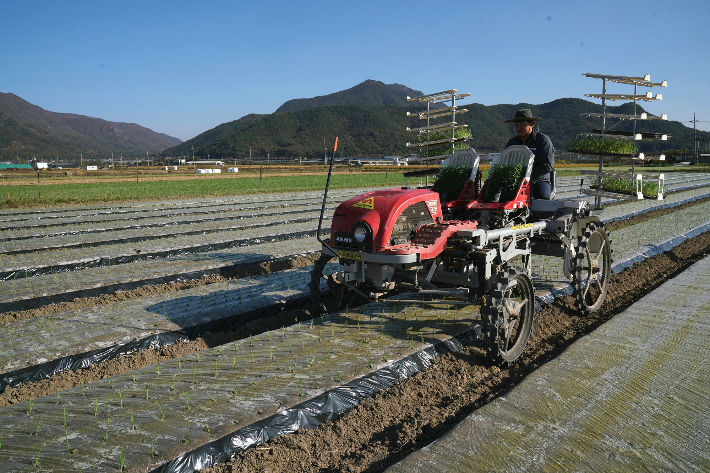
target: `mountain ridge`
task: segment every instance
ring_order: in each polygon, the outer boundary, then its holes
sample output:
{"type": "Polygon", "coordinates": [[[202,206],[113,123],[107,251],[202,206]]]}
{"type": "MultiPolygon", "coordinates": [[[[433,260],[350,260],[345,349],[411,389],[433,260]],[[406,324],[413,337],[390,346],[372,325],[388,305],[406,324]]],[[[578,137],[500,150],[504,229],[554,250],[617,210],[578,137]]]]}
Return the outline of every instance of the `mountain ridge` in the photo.
{"type": "Polygon", "coordinates": [[[70,113],[51,112],[31,103],[12,93],[0,93],[0,156],[19,156],[26,159],[30,154],[40,158],[58,155],[66,156],[81,153],[88,155],[110,155],[110,153],[142,154],[147,151],[160,152],[168,148],[178,145],[183,141],[163,133],[159,133],[134,123],[113,122],[99,118],[70,113]]]}
{"type": "MultiPolygon", "coordinates": [[[[213,140],[202,139],[198,145],[191,140],[163,152],[167,156],[190,156],[191,146],[195,146],[195,155],[205,158],[207,154],[218,159],[248,159],[250,148],[254,157],[322,157],[324,149],[324,137],[328,147],[335,136],[339,137],[338,152],[344,156],[375,157],[386,155],[407,155],[415,152],[415,148],[406,148],[405,143],[414,141],[415,135],[406,131],[406,127],[415,128],[423,126],[416,117],[406,115],[407,111],[423,110],[421,106],[410,102],[407,106],[387,105],[362,105],[356,104],[332,105],[259,116],[251,122],[233,126],[239,120],[224,124],[199,136],[204,137],[213,132],[213,140]],[[232,132],[226,129],[227,125],[235,127],[232,132]]],[[[503,122],[515,115],[516,110],[528,108],[543,120],[536,122],[540,131],[550,136],[557,150],[564,151],[568,142],[575,136],[599,127],[599,120],[581,116],[587,112],[602,112],[602,106],[583,99],[573,98],[561,98],[540,105],[524,103],[512,104],[485,105],[474,103],[460,105],[469,112],[457,114],[457,123],[468,125],[472,135],[471,146],[480,152],[501,152],[508,139],[514,135],[511,125],[503,122]]],[[[652,120],[638,123],[638,131],[672,134],[671,141],[644,141],[640,143],[641,150],[649,154],[683,146],[683,133],[689,129],[679,122],[652,120]]],[[[633,103],[626,103],[616,106],[607,106],[607,113],[633,113],[633,103]]],[[[633,124],[628,121],[614,121],[608,124],[612,129],[630,131],[633,124]]],[[[710,137],[710,133],[698,133],[699,137],[710,137]]],[[[645,110],[638,104],[639,113],[645,110]]]]}
{"type": "Polygon", "coordinates": [[[363,105],[406,105],[408,96],[419,96],[424,95],[421,91],[415,90],[401,84],[385,84],[380,81],[369,79],[348,89],[330,94],[308,98],[291,99],[280,106],[274,113],[290,112],[325,106],[358,104],[363,105]]]}

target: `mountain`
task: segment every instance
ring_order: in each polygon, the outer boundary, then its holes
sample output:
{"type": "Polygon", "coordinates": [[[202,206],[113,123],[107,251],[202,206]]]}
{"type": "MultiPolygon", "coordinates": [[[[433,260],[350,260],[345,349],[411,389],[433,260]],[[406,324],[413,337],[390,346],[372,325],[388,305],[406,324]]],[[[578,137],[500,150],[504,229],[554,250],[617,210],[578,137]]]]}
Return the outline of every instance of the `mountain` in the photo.
{"type": "Polygon", "coordinates": [[[229,135],[236,133],[240,130],[249,126],[269,116],[268,114],[250,114],[236,120],[222,124],[195,137],[186,142],[165,151],[164,155],[171,156],[187,156],[191,155],[194,146],[194,150],[207,149],[214,142],[218,142],[229,137],[229,135]]]}
{"type": "Polygon", "coordinates": [[[136,124],[106,121],[102,119],[67,113],[56,113],[45,110],[11,93],[0,93],[0,157],[18,156],[27,159],[34,155],[39,159],[57,156],[63,157],[72,156],[82,153],[86,157],[110,156],[111,152],[118,153],[144,155],[146,151],[159,152],[182,143],[179,139],[157,132],[136,124]]]}
{"type": "Polygon", "coordinates": [[[360,105],[392,105],[403,106],[408,105],[407,96],[414,97],[424,95],[423,93],[400,84],[385,84],[379,81],[367,80],[347,90],[323,96],[319,96],[311,98],[293,99],[286,102],[277,109],[275,113],[290,112],[326,106],[359,104],[360,105]]]}
{"type": "MultiPolygon", "coordinates": [[[[415,117],[408,117],[406,111],[423,110],[409,102],[409,106],[387,105],[333,105],[258,116],[252,115],[220,126],[163,153],[168,156],[190,156],[192,145],[196,156],[206,158],[207,154],[216,159],[248,159],[250,147],[254,157],[302,157],[317,158],[323,156],[324,146],[330,148],[335,135],[339,137],[338,153],[344,156],[376,157],[386,155],[406,155],[414,153],[414,148],[406,148],[405,143],[414,141],[415,134],[406,131],[406,127],[421,127],[423,123],[415,117]]],[[[527,108],[544,120],[536,122],[542,132],[550,136],[557,150],[564,151],[569,141],[576,135],[599,127],[599,120],[580,116],[585,112],[602,112],[602,106],[582,99],[565,98],[538,105],[521,103],[487,106],[475,103],[461,106],[469,111],[457,115],[457,123],[468,124],[472,134],[471,146],[481,153],[501,151],[509,138],[513,136],[512,126],[503,122],[513,116],[516,110],[527,108]]],[[[670,141],[644,141],[640,143],[641,150],[648,153],[683,146],[685,133],[692,137],[692,130],[679,122],[652,120],[637,123],[637,132],[662,132],[671,135],[670,141]]],[[[633,105],[628,103],[617,106],[607,106],[607,113],[633,113],[633,105]]],[[[610,120],[608,126],[615,130],[630,130],[633,124],[628,121],[610,120]]],[[[700,139],[710,138],[710,133],[697,132],[700,139]]],[[[638,112],[645,111],[639,105],[638,112]]],[[[687,144],[692,149],[692,140],[687,144]]]]}

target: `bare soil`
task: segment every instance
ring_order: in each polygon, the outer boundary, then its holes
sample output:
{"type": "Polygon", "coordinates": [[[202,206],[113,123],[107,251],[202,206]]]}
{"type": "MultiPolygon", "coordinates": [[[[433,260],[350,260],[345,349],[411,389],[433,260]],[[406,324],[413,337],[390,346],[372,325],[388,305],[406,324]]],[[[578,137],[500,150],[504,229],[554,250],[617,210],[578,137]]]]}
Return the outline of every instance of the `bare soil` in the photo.
{"type": "Polygon", "coordinates": [[[228,462],[203,470],[207,473],[248,472],[381,472],[415,450],[423,447],[442,435],[478,408],[510,390],[536,368],[557,356],[575,340],[592,331],[652,290],[710,253],[710,232],[686,242],[669,252],[648,259],[614,276],[606,301],[601,310],[588,317],[579,317],[572,297],[560,298],[537,314],[531,338],[521,358],[513,366],[491,366],[480,346],[467,346],[461,352],[440,356],[430,368],[367,400],[334,422],[328,422],[314,430],[302,430],[293,435],[282,436],[259,447],[246,450],[228,462]]]}

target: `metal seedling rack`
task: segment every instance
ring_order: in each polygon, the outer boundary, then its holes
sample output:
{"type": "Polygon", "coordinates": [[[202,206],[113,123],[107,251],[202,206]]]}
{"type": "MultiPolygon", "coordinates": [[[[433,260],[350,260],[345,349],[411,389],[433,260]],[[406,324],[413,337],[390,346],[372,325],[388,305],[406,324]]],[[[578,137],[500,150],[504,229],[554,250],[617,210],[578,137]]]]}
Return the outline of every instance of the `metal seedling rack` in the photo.
{"type": "MultiPolygon", "coordinates": [[[[654,95],[650,91],[642,94],[638,94],[638,86],[647,87],[667,87],[667,82],[652,83],[648,74],[642,77],[605,75],[600,74],[584,73],[588,77],[601,79],[603,83],[601,94],[584,94],[588,97],[602,99],[602,113],[583,113],[581,116],[601,118],[600,129],[594,129],[589,133],[583,133],[579,136],[602,137],[631,140],[667,140],[669,135],[658,133],[638,133],[636,129],[637,121],[656,119],[667,120],[666,114],[657,117],[644,113],[637,113],[637,102],[642,101],[649,102],[663,99],[661,94],[654,95]],[[606,100],[617,101],[615,100],[634,101],[634,114],[615,114],[606,112],[606,100]],[[607,93],[607,81],[623,84],[634,85],[634,94],[613,94],[607,93]],[[607,119],[629,120],[633,121],[633,131],[619,131],[607,129],[607,119]]],[[[657,200],[663,200],[664,184],[664,174],[652,175],[635,174],[635,160],[652,159],[642,153],[613,153],[571,149],[570,151],[599,156],[599,167],[597,171],[581,172],[585,174],[592,174],[597,176],[598,189],[581,189],[582,193],[595,196],[595,207],[601,208],[601,198],[628,199],[630,195],[604,191],[602,189],[602,179],[607,178],[632,180],[633,196],[639,199],[643,199],[643,178],[657,180],[657,200]],[[621,157],[632,157],[632,168],[630,173],[605,172],[603,168],[604,157],[621,157]]],[[[665,160],[665,155],[659,155],[658,160],[665,160]]]]}
{"type": "Polygon", "coordinates": [[[426,121],[426,127],[412,128],[407,127],[407,131],[416,132],[419,136],[426,135],[425,140],[415,143],[407,143],[406,147],[426,148],[426,157],[418,157],[419,161],[440,161],[453,154],[456,142],[467,141],[467,137],[456,138],[455,133],[456,129],[469,127],[465,124],[456,124],[456,113],[465,113],[469,110],[457,108],[456,100],[470,96],[470,93],[459,93],[455,88],[447,91],[416,97],[407,97],[407,100],[427,104],[427,110],[420,112],[407,112],[407,116],[417,116],[421,119],[426,121]],[[450,153],[428,157],[428,147],[450,143],[450,153]],[[444,132],[449,130],[452,136],[442,139],[430,140],[430,133],[435,132],[444,132]],[[449,117],[449,122],[437,124],[430,124],[433,118],[449,117]],[[443,108],[431,108],[431,104],[440,104],[447,105],[450,101],[450,105],[443,108]]]}

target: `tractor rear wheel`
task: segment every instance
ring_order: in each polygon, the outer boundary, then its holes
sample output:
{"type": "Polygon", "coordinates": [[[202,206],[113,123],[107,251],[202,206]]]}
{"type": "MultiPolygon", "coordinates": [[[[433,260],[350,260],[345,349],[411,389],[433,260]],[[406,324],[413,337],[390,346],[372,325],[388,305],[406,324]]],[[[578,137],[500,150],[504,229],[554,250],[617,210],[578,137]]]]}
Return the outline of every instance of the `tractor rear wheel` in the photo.
{"type": "Polygon", "coordinates": [[[520,356],[529,338],[532,328],[534,316],[534,290],[531,278],[520,268],[512,267],[501,270],[491,280],[491,292],[482,311],[483,322],[486,326],[485,335],[489,356],[495,361],[513,362],[520,356]]]}
{"type": "Polygon", "coordinates": [[[574,295],[578,306],[583,315],[588,315],[601,307],[607,295],[611,272],[611,253],[610,240],[604,226],[601,222],[589,222],[583,231],[577,245],[573,268],[573,281],[574,295]]]}

